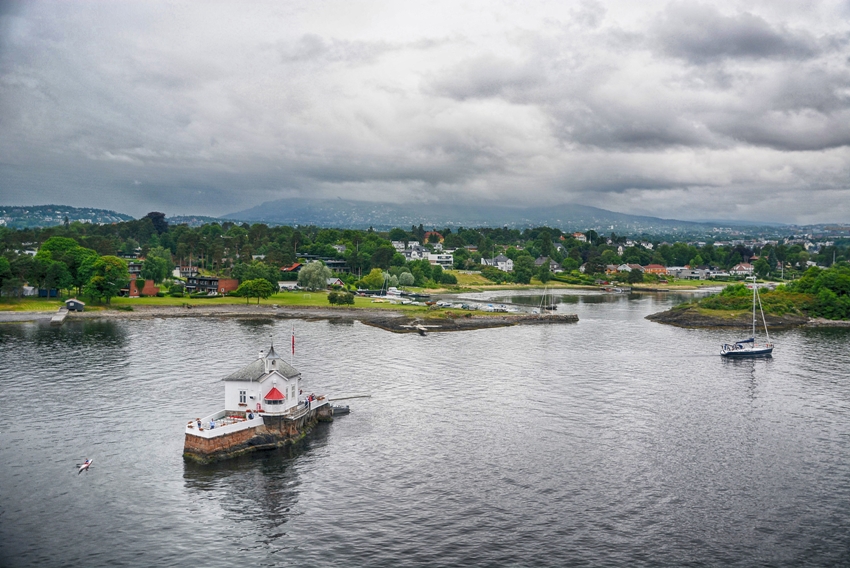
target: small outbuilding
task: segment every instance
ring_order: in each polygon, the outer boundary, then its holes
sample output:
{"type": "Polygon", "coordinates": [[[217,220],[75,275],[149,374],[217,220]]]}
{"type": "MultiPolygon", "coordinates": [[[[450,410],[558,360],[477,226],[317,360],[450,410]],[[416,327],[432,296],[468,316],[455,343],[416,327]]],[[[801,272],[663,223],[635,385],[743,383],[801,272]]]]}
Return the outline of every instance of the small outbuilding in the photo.
{"type": "Polygon", "coordinates": [[[76,311],[83,312],[85,306],[84,302],[78,300],[74,298],[75,299],[69,299],[65,301],[66,308],[70,311],[76,311]]]}

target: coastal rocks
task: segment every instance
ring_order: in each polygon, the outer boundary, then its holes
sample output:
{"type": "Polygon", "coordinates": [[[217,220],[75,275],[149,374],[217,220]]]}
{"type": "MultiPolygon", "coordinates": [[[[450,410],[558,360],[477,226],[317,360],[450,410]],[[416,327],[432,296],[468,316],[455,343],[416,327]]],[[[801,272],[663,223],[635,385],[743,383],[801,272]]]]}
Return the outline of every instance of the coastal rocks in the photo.
{"type": "MultiPolygon", "coordinates": [[[[691,328],[750,328],[752,324],[752,313],[748,311],[725,312],[720,315],[712,315],[701,312],[696,308],[676,308],[646,316],[648,320],[680,327],[691,328]]],[[[766,315],[765,319],[769,329],[784,329],[803,326],[810,320],[804,316],[787,314],[783,316],[766,315]]]]}
{"type": "Polygon", "coordinates": [[[523,325],[574,323],[578,322],[578,316],[573,314],[532,315],[523,314],[512,315],[476,316],[449,318],[435,318],[387,317],[370,317],[360,319],[364,324],[397,333],[418,333],[417,325],[424,327],[428,333],[446,331],[459,331],[523,325]]]}

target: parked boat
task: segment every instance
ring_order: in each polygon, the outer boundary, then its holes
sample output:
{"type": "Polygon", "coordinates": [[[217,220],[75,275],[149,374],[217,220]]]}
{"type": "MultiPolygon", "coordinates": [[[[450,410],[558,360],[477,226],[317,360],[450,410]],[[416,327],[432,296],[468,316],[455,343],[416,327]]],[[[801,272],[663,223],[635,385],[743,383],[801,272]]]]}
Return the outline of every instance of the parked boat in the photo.
{"type": "Polygon", "coordinates": [[[331,416],[336,416],[350,413],[350,409],[348,405],[335,405],[331,406],[331,416]]]}
{"type": "Polygon", "coordinates": [[[774,345],[770,342],[769,335],[759,295],[755,277],[751,277],[753,284],[752,333],[750,338],[721,346],[721,356],[733,358],[746,358],[772,356],[774,345]],[[765,334],[765,343],[759,344],[755,342],[756,334],[757,321],[756,305],[758,305],[761,316],[765,334]]]}

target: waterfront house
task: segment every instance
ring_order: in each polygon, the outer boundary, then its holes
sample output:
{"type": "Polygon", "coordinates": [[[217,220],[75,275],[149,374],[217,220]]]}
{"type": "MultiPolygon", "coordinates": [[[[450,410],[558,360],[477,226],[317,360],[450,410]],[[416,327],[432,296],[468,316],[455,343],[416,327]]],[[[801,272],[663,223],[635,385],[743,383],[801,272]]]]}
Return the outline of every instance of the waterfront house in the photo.
{"type": "Polygon", "coordinates": [[[229,292],[234,291],[238,288],[240,282],[236,279],[232,279],[204,276],[195,276],[187,279],[186,290],[191,293],[225,294],[229,292]]]}
{"type": "Polygon", "coordinates": [[[298,396],[300,389],[301,373],[276,354],[273,345],[265,355],[260,350],[259,358],[241,369],[224,378],[225,386],[225,410],[233,412],[251,410],[268,414],[284,413],[298,404],[298,396]]]}
{"type": "Polygon", "coordinates": [[[648,274],[667,275],[667,269],[665,266],[658,264],[649,264],[643,267],[644,273],[648,274]]]}
{"type": "Polygon", "coordinates": [[[266,354],[260,351],[258,359],[224,378],[225,402],[223,409],[201,418],[190,420],[185,428],[184,457],[195,461],[206,462],[238,456],[248,452],[272,449],[294,443],[321,420],[331,420],[331,412],[326,395],[301,395],[301,373],[276,354],[273,344],[266,354]]]}
{"type": "Polygon", "coordinates": [[[69,299],[65,301],[65,305],[69,311],[77,311],[81,312],[84,311],[85,303],[74,298],[73,299],[69,299]]]}
{"type": "Polygon", "coordinates": [[[160,288],[156,286],[153,280],[144,280],[131,276],[129,286],[126,290],[129,297],[149,296],[155,296],[159,293],[160,288]]]}

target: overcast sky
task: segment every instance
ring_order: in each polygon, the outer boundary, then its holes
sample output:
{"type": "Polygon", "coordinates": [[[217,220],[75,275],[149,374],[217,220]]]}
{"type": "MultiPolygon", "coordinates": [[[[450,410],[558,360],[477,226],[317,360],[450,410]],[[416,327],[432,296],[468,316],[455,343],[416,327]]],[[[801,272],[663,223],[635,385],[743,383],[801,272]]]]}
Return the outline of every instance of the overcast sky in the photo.
{"type": "Polygon", "coordinates": [[[596,2],[331,1],[273,2],[0,2],[0,203],[10,205],[58,203],[102,207],[138,216],[153,210],[174,214],[221,215],[282,197],[314,196],[401,202],[491,201],[517,205],[579,203],[621,212],[682,219],[728,219],[806,223],[850,221],[850,1],[596,2]]]}

